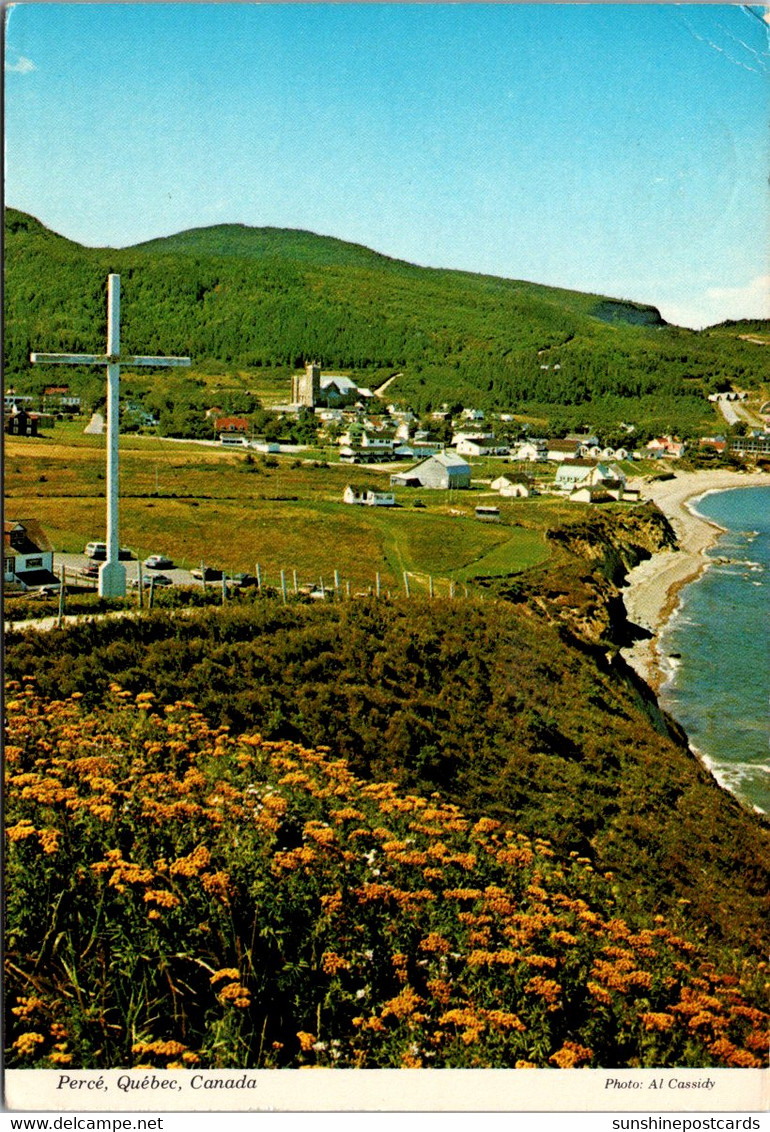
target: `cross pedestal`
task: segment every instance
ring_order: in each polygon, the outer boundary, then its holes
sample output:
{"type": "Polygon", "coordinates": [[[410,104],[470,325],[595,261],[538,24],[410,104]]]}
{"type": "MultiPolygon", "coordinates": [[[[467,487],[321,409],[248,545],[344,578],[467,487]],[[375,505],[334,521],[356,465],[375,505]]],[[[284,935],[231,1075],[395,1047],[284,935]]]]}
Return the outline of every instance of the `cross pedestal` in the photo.
{"type": "Polygon", "coordinates": [[[121,367],[154,366],[170,367],[190,365],[190,357],[163,357],[120,355],[120,276],[112,273],[108,278],[108,312],[107,349],[105,355],[91,355],[32,353],[29,360],[35,364],[105,365],[107,373],[107,458],[106,479],[107,483],[106,536],[107,551],[106,560],[99,569],[98,594],[104,597],[120,597],[126,594],[125,569],[119,559],[118,473],[119,469],[119,381],[121,367]]]}

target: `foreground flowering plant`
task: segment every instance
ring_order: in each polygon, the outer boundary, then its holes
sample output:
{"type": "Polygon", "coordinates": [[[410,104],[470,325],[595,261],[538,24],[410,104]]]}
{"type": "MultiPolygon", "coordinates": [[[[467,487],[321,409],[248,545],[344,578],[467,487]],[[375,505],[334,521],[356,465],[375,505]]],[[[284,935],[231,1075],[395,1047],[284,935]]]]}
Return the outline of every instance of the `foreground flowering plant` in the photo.
{"type": "Polygon", "coordinates": [[[6,950],[8,1064],[22,1066],[416,1067],[761,1066],[766,1017],[755,1004],[761,968],[718,970],[703,950],[660,917],[631,926],[613,913],[612,876],[596,874],[585,858],[559,858],[547,842],[529,839],[489,817],[474,821],[440,798],[401,794],[393,783],[363,783],[327,747],[313,750],[211,727],[189,701],[158,709],[150,692],[132,696],[113,684],[110,699],[97,713],[84,710],[78,698],[44,702],[30,685],[12,685],[7,703],[6,787],[8,920],[6,950]]]}

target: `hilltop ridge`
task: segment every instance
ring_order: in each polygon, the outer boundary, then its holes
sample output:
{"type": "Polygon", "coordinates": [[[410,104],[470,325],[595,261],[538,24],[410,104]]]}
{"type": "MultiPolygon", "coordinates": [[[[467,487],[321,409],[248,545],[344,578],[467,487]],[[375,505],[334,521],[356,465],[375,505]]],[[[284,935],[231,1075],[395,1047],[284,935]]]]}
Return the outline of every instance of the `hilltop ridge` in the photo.
{"type": "Polygon", "coordinates": [[[43,340],[51,350],[88,352],[98,348],[103,323],[105,275],[112,270],[124,275],[124,338],[128,349],[190,355],[201,373],[279,373],[288,386],[289,373],[312,358],[328,369],[359,374],[371,388],[397,373],[390,395],[421,413],[450,403],[516,411],[571,427],[618,428],[623,421],[655,431],[699,432],[714,416],[705,396],[721,383],[737,381],[748,388],[763,381],[759,348],[736,331],[694,332],[668,325],[655,307],[643,303],[467,272],[417,266],[339,239],[299,230],[225,224],[193,229],[126,248],[86,248],[52,232],[31,216],[6,209],[6,377],[19,387],[35,387],[28,354],[43,340]]]}

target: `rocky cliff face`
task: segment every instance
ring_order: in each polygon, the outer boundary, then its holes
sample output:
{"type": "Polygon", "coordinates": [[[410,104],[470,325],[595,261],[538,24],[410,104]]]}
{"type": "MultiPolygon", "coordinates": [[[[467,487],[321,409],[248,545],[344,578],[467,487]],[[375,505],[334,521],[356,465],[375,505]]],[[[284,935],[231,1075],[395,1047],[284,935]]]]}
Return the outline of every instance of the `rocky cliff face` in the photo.
{"type": "Polygon", "coordinates": [[[652,504],[647,504],[630,511],[596,511],[585,518],[546,533],[554,552],[549,561],[541,568],[531,571],[522,579],[507,579],[497,585],[490,579],[489,584],[502,597],[527,604],[533,612],[560,626],[579,642],[607,650],[620,648],[634,640],[620,593],[628,571],[659,550],[676,547],[676,537],[668,519],[652,504]]]}

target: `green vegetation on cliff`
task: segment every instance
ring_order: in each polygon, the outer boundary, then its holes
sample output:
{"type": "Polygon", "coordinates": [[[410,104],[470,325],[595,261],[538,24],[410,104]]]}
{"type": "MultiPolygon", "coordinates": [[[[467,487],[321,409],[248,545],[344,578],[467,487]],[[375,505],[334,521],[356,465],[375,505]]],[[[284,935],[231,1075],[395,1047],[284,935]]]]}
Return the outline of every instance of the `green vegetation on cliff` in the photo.
{"type": "Polygon", "coordinates": [[[524,576],[529,592],[510,594],[515,600],[353,601],[322,607],[260,599],[252,605],[179,617],[162,612],[136,620],[82,624],[52,636],[8,633],[6,667],[11,678],[32,677],[45,697],[78,693],[96,707],[113,679],[133,694],[151,690],[162,704],[184,695],[212,722],[237,732],[256,727],[266,738],[330,746],[359,776],[378,781],[389,779],[425,795],[436,790],[474,816],[487,814],[526,833],[548,837],[560,851],[586,854],[600,872],[613,871],[615,896],[624,915],[648,917],[661,908],[680,915],[700,937],[744,949],[761,948],[765,826],[716,785],[691,752],[678,730],[664,719],[647,689],[613,656],[624,628],[616,583],[625,566],[671,536],[650,514],[628,519],[623,538],[607,516],[589,531],[578,527],[550,564],[524,576]],[[591,554],[577,553],[584,538],[591,554]]]}

